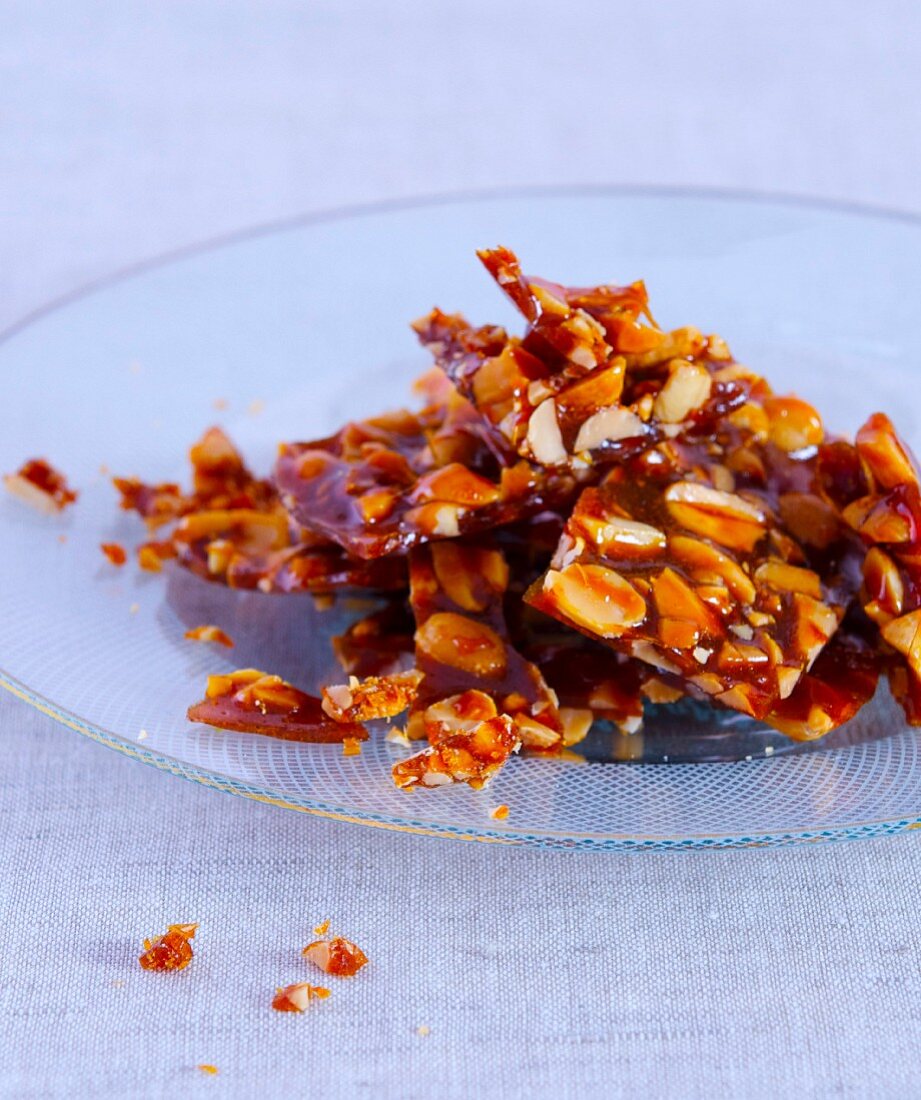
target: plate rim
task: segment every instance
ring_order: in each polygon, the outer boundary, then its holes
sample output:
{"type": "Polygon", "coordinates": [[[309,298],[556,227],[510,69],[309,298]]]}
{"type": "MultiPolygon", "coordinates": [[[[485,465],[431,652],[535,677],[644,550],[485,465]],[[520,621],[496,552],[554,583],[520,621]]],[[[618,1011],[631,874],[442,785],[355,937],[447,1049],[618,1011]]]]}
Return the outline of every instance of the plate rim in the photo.
{"type": "MultiPolygon", "coordinates": [[[[550,832],[465,828],[405,817],[398,821],[383,815],[331,806],[311,800],[290,800],[217,771],[203,769],[170,755],[151,750],[59,706],[0,668],[0,687],[24,703],[66,727],[138,761],[213,789],[286,809],[356,825],[437,838],[582,851],[676,851],[777,846],[903,834],[921,828],[921,811],[915,816],[875,820],[803,830],[778,830],[767,832],[674,835],[664,834],[574,833],[561,835],[550,832]]],[[[886,220],[921,226],[921,213],[862,202],[780,191],[696,185],[614,183],[501,186],[444,191],[329,207],[260,223],[174,248],[114,269],[32,309],[0,331],[0,348],[50,315],[110,287],[179,261],[264,237],[312,226],[424,208],[523,198],[632,196],[764,204],[840,213],[871,220],[886,220]]]]}

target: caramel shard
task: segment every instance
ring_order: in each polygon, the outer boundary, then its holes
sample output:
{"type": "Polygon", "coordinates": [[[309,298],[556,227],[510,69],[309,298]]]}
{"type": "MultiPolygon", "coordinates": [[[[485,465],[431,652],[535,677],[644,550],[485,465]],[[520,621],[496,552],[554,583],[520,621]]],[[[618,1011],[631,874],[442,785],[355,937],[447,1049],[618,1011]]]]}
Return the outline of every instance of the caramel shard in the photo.
{"type": "Polygon", "coordinates": [[[272,483],[252,475],[228,437],[220,429],[210,429],[192,448],[193,489],[187,493],[174,483],[147,485],[135,478],[117,478],[113,481],[121,496],[121,508],[137,512],[151,528],[170,527],[168,537],[146,544],[138,554],[142,568],[158,571],[166,558],[176,558],[180,565],[202,578],[236,588],[275,593],[304,592],[322,594],[349,587],[392,589],[405,586],[405,565],[396,558],[367,563],[351,559],[339,546],[290,522],[272,483]]]}
{"type": "Polygon", "coordinates": [[[296,523],[339,544],[347,553],[361,559],[379,559],[428,541],[451,538],[507,523],[570,499],[576,483],[567,472],[552,473],[522,461],[466,400],[455,394],[416,413],[402,411],[347,425],[334,436],[314,443],[283,445],[274,473],[283,503],[296,523]]]}
{"type": "Polygon", "coordinates": [[[184,969],[191,961],[193,957],[191,942],[195,935],[198,927],[198,923],[170,925],[165,934],[155,940],[145,939],[144,944],[144,952],[138,957],[142,969],[163,971],[184,969]]]}
{"type": "Polygon", "coordinates": [[[353,678],[348,684],[327,686],[322,689],[323,711],[336,722],[354,723],[393,717],[407,709],[416,698],[424,674],[414,669],[388,676],[372,676],[362,681],[353,678]]]}
{"type": "Polygon", "coordinates": [[[395,784],[402,788],[431,788],[448,784],[462,782],[480,790],[522,744],[513,720],[507,715],[499,715],[476,724],[471,730],[462,730],[437,737],[427,749],[394,765],[392,771],[395,784]]]}
{"type": "Polygon", "coordinates": [[[57,513],[76,501],[78,494],[67,485],[65,476],[44,459],[29,459],[15,473],[3,476],[4,485],[10,493],[37,510],[47,514],[57,513]]]}
{"type": "Polygon", "coordinates": [[[368,962],[367,956],[357,945],[343,937],[335,937],[331,939],[321,939],[313,942],[303,949],[303,956],[325,973],[339,977],[352,977],[368,962]]]}
{"type": "Polygon", "coordinates": [[[314,986],[309,983],[296,983],[282,988],[278,988],[272,1002],[272,1009],[283,1012],[304,1012],[313,1001],[329,998],[330,990],[324,987],[314,986]]]}
{"type": "Polygon", "coordinates": [[[304,693],[278,676],[251,669],[243,669],[230,673],[211,676],[208,680],[205,699],[188,710],[188,717],[191,721],[207,724],[221,729],[262,734],[282,739],[309,742],[343,742],[349,739],[357,742],[367,739],[367,730],[360,724],[336,722],[325,713],[320,699],[304,693]]]}
{"type": "Polygon", "coordinates": [[[490,816],[495,820],[502,821],[507,820],[509,813],[509,807],[505,804],[500,804],[492,809],[490,812],[490,816]]]}
{"type": "Polygon", "coordinates": [[[353,737],[344,737],[342,743],[344,756],[356,756],[361,754],[361,743],[360,739],[353,737]]]}
{"type": "Polygon", "coordinates": [[[186,639],[197,641],[214,643],[231,649],[234,645],[232,638],[224,631],[218,627],[213,625],[202,625],[187,631],[184,635],[186,639]]]}

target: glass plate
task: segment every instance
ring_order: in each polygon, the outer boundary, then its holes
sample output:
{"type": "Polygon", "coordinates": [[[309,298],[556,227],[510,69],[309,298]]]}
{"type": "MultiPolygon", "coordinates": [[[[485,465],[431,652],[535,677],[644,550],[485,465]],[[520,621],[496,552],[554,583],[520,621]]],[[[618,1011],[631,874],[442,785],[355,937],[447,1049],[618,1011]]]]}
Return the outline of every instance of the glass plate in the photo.
{"type": "Polygon", "coordinates": [[[514,760],[487,791],[400,792],[389,782],[389,765],[403,750],[376,738],[358,758],[345,758],[337,746],[306,746],[191,726],[183,716],[211,672],[249,665],[268,668],[309,687],[334,669],[327,638],[357,606],[320,614],[309,600],[227,592],[169,569],[160,577],[109,567],[98,550],[100,541],[140,542],[137,522],[118,510],[106,471],[184,481],[186,447],[212,421],[224,424],[258,470],[268,470],[277,440],[322,436],[344,420],[399,405],[426,360],[407,323],[435,303],[480,320],[514,320],[472,253],[475,247],[505,242],[520,252],[527,269],[571,284],[646,279],[661,324],[692,323],[725,336],[739,358],[816,403],[833,429],[850,433],[871,409],[891,410],[914,445],[920,443],[913,385],[921,266],[921,223],[906,217],[796,201],[725,194],[597,189],[464,196],[338,212],[261,230],[140,268],[43,312],[7,335],[0,348],[7,411],[0,443],[0,470],[12,470],[27,456],[48,455],[82,491],[78,505],[60,518],[41,517],[9,498],[0,501],[0,678],[7,689],[69,726],[136,758],[228,792],[346,821],[436,836],[600,850],[738,846],[877,835],[918,827],[921,816],[921,769],[917,739],[884,691],[854,722],[827,741],[793,751],[784,738],[737,716],[688,705],[652,715],[642,738],[595,732],[581,760],[514,760]],[[237,640],[233,654],[183,641],[186,626],[216,621],[237,640]],[[502,801],[512,808],[507,822],[493,822],[488,810],[502,801]]]}

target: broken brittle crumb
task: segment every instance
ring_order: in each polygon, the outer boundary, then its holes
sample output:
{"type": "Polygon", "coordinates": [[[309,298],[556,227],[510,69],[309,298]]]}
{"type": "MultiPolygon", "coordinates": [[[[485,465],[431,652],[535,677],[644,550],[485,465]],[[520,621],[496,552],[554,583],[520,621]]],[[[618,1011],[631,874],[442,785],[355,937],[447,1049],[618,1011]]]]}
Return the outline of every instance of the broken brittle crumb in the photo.
{"type": "Polygon", "coordinates": [[[119,543],[103,543],[99,546],[101,550],[111,564],[117,567],[123,566],[126,562],[127,558],[127,554],[124,547],[119,543]]]}
{"type": "Polygon", "coordinates": [[[503,821],[509,817],[509,807],[505,804],[501,804],[490,810],[490,816],[495,820],[503,821]]]}
{"type": "Polygon", "coordinates": [[[423,675],[416,668],[408,671],[385,676],[371,676],[362,681],[352,676],[347,684],[326,686],[322,689],[323,711],[337,722],[360,722],[393,717],[407,709],[415,700],[423,675]]]}
{"type": "Polygon", "coordinates": [[[326,919],[318,925],[314,927],[314,934],[318,936],[324,936],[329,930],[330,924],[330,920],[326,919]]]}
{"type": "Polygon", "coordinates": [[[352,737],[343,737],[342,742],[344,756],[356,756],[360,755],[362,750],[361,746],[361,742],[358,738],[352,737]]]}
{"type": "Polygon", "coordinates": [[[367,955],[356,944],[340,936],[328,939],[320,939],[311,943],[303,949],[302,954],[306,959],[325,973],[339,977],[352,977],[368,963],[367,955]]]}
{"type": "Polygon", "coordinates": [[[228,648],[234,648],[234,643],[231,637],[219,627],[212,625],[202,625],[186,631],[184,637],[190,640],[215,643],[228,648]]]}
{"type": "Polygon", "coordinates": [[[139,963],[143,969],[161,971],[184,969],[191,961],[193,957],[191,942],[198,928],[198,923],[170,924],[166,933],[154,940],[146,939],[143,944],[144,950],[139,957],[139,963]]]}
{"type": "Polygon", "coordinates": [[[325,999],[329,997],[331,991],[326,987],[314,986],[309,983],[295,983],[284,987],[277,988],[272,1003],[272,1008],[281,1012],[304,1012],[312,1001],[325,999]]]}
{"type": "Polygon", "coordinates": [[[219,1071],[215,1065],[211,1064],[199,1064],[196,1068],[205,1074],[211,1076],[218,1075],[219,1071]]]}
{"type": "Polygon", "coordinates": [[[15,473],[4,476],[3,481],[5,486],[10,493],[37,510],[49,514],[59,512],[77,500],[78,493],[68,486],[65,476],[44,459],[28,459],[15,473]]]}

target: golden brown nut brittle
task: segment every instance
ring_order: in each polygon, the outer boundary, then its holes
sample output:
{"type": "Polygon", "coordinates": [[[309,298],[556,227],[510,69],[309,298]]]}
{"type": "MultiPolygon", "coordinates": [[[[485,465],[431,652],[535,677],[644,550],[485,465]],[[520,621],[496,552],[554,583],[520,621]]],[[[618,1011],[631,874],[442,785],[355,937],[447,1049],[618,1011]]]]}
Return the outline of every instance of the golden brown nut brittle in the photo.
{"type": "Polygon", "coordinates": [[[243,669],[227,674],[209,676],[205,700],[189,708],[188,717],[191,721],[203,723],[222,729],[260,734],[287,740],[311,742],[341,742],[346,739],[367,740],[367,730],[357,722],[336,722],[323,711],[321,699],[301,691],[278,676],[251,669],[243,669]]]}

